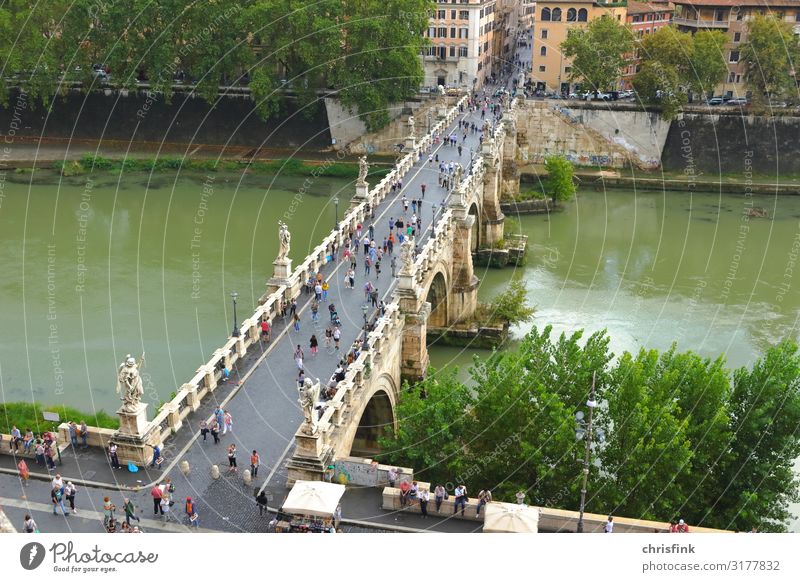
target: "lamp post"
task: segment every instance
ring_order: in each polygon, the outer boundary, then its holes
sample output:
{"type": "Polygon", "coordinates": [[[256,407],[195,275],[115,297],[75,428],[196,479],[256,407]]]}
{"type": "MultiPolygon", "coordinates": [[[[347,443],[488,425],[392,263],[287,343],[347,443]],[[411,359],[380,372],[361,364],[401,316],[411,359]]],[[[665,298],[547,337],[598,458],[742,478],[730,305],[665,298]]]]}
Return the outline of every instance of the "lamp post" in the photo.
{"type": "Polygon", "coordinates": [[[369,308],[367,303],[362,305],[362,310],[364,322],[364,335],[363,350],[369,350],[368,339],[368,312],[369,308]]]}
{"type": "Polygon", "coordinates": [[[338,230],[338,218],[339,198],[336,196],[334,196],[333,201],[335,205],[335,217],[334,230],[338,230]]]}
{"type": "MultiPolygon", "coordinates": [[[[593,435],[593,409],[597,406],[595,386],[596,376],[596,371],[593,375],[589,400],[586,403],[589,410],[588,424],[584,419],[584,413],[580,411],[575,412],[576,424],[576,438],[581,441],[586,435],[585,446],[585,451],[583,463],[583,474],[581,490],[581,495],[579,519],[577,526],[577,533],[583,533],[584,529],[584,516],[591,450],[593,435]]],[[[603,436],[602,431],[598,428],[598,440],[603,441],[603,436]]]]}
{"type": "Polygon", "coordinates": [[[237,314],[236,310],[238,294],[236,291],[232,291],[230,295],[232,299],[233,305],[233,312],[234,320],[232,333],[232,337],[240,337],[240,332],[238,328],[237,319],[237,314]]]}

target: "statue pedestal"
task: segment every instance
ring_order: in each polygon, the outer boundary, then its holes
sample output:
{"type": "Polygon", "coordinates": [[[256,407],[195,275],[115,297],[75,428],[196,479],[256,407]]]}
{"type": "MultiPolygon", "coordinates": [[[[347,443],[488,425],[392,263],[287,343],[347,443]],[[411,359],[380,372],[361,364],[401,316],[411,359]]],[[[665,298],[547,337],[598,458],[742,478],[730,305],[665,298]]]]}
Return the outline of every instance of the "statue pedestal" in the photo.
{"type": "Polygon", "coordinates": [[[120,408],[117,412],[121,427],[114,434],[111,440],[117,447],[117,455],[121,464],[133,463],[140,466],[151,463],[153,454],[153,447],[161,443],[161,436],[157,426],[151,426],[147,419],[147,403],[139,403],[134,412],[129,412],[120,408]]]}
{"type": "Polygon", "coordinates": [[[447,106],[445,105],[439,105],[438,108],[438,117],[440,118],[444,118],[447,116],[448,110],[447,106]]]}
{"type": "Polygon", "coordinates": [[[290,279],[292,272],[292,260],[288,258],[284,259],[278,259],[273,262],[273,276],[267,282],[267,294],[258,302],[263,303],[269,295],[275,292],[280,286],[289,286],[291,283],[290,279]]]}
{"type": "Polygon", "coordinates": [[[415,137],[411,136],[410,136],[405,139],[404,146],[407,150],[413,151],[416,147],[416,141],[415,137]]]}
{"type": "Polygon", "coordinates": [[[323,481],[327,466],[333,462],[333,449],[324,445],[322,435],[319,431],[313,435],[304,434],[301,427],[295,434],[296,448],[287,466],[287,486],[291,486],[299,480],[323,481]]]}
{"type": "Polygon", "coordinates": [[[366,182],[362,183],[356,183],[356,191],[353,201],[359,203],[364,200],[368,198],[369,194],[369,184],[366,182]]]}

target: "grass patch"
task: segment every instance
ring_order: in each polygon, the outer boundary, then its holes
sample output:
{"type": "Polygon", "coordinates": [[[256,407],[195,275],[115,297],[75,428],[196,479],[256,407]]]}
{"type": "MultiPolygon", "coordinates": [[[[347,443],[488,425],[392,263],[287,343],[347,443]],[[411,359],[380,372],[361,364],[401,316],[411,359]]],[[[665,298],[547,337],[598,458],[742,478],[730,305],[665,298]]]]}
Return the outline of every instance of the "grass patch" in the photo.
{"type": "MultiPolygon", "coordinates": [[[[97,171],[152,172],[182,170],[201,170],[207,172],[245,170],[258,173],[292,176],[306,176],[354,179],[358,176],[359,166],[354,162],[338,162],[331,164],[319,164],[311,163],[295,158],[256,161],[249,163],[227,160],[205,159],[187,159],[179,157],[141,158],[109,158],[85,153],[79,160],[56,162],[53,167],[66,177],[76,176],[97,171]]],[[[380,179],[389,172],[392,168],[374,168],[370,173],[371,178],[380,179]]]]}
{"type": "Polygon", "coordinates": [[[86,421],[87,425],[111,429],[119,429],[119,423],[118,418],[101,411],[95,414],[83,412],[73,408],[60,405],[47,406],[22,402],[14,402],[10,403],[0,403],[0,433],[10,434],[11,427],[15,425],[24,433],[25,429],[30,428],[36,433],[52,427],[52,422],[44,420],[42,413],[46,411],[58,413],[62,422],[73,420],[78,423],[82,420],[86,421]]]}

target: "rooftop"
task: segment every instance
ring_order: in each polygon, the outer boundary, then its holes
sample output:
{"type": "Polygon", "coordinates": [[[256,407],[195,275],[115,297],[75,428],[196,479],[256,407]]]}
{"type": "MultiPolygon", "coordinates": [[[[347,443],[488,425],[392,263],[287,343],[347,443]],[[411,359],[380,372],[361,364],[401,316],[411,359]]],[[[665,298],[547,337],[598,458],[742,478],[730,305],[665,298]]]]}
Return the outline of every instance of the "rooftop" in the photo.
{"type": "Polygon", "coordinates": [[[660,3],[650,3],[640,2],[633,0],[629,0],[627,13],[630,15],[633,14],[654,13],[659,12],[672,12],[672,6],[668,3],[664,2],[660,3]]]}
{"type": "Polygon", "coordinates": [[[789,7],[795,7],[800,8],[800,0],[672,0],[675,5],[681,5],[699,7],[713,6],[726,7],[759,7],[766,8],[789,7]]]}

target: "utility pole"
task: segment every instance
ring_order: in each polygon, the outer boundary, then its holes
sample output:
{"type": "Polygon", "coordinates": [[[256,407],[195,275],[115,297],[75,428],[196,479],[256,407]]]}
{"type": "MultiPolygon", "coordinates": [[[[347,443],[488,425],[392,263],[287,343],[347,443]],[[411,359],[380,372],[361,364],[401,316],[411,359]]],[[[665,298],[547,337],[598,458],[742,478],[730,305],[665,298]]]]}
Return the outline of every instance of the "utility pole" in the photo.
{"type": "Polygon", "coordinates": [[[584,529],[584,516],[589,470],[592,440],[593,436],[593,409],[597,406],[595,389],[596,371],[593,374],[590,397],[587,403],[589,409],[589,413],[585,451],[583,466],[583,475],[581,491],[580,511],[577,529],[577,533],[583,533],[584,529]]]}

